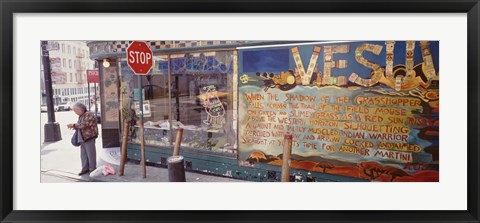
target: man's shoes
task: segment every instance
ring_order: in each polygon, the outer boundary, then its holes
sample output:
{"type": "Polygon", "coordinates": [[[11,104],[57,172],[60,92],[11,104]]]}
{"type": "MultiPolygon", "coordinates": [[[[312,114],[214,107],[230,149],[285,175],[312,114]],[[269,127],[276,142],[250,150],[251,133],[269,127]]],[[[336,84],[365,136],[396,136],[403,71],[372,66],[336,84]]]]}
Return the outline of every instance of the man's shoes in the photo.
{"type": "Polygon", "coordinates": [[[89,172],[88,170],[84,170],[86,171],[82,171],[79,173],[77,174],[80,176],[89,172]]]}

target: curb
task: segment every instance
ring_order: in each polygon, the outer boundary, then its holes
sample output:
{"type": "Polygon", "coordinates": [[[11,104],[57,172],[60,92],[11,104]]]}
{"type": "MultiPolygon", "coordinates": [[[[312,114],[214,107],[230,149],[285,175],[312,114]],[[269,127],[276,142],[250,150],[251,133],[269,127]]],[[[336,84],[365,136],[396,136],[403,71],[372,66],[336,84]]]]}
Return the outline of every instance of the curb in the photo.
{"type": "Polygon", "coordinates": [[[48,176],[53,176],[70,180],[85,182],[107,182],[105,181],[104,181],[92,178],[87,175],[79,176],[76,174],[71,173],[58,170],[53,170],[55,169],[50,170],[46,170],[42,169],[41,172],[41,174],[50,175],[48,176]]]}

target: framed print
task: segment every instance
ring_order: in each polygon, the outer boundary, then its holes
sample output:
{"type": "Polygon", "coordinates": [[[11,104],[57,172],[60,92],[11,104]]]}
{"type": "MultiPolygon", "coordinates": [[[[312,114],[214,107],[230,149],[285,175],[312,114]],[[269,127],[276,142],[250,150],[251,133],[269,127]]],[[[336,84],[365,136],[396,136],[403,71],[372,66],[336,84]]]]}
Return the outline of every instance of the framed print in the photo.
{"type": "Polygon", "coordinates": [[[173,2],[160,0],[138,2],[132,1],[1,1],[2,19],[2,76],[1,199],[1,222],[118,222],[208,222],[212,221],[239,222],[366,222],[382,220],[404,222],[479,222],[479,120],[479,7],[478,0],[457,1],[443,0],[400,2],[394,1],[296,1],[226,2],[205,0],[173,2]]]}

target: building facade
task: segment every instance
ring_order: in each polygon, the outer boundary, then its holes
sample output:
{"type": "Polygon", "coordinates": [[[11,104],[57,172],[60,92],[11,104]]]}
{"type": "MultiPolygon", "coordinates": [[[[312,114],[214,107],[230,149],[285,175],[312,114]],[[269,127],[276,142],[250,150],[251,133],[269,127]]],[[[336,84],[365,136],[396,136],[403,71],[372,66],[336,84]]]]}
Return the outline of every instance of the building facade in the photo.
{"type": "MultiPolygon", "coordinates": [[[[49,41],[58,46],[58,48],[49,51],[53,93],[54,105],[67,104],[71,104],[77,102],[81,102],[88,105],[89,101],[88,96],[88,87],[86,73],[87,70],[95,68],[95,62],[88,57],[89,53],[89,49],[84,41],[49,41]]],[[[91,99],[94,98],[95,88],[91,83],[90,89],[91,99]]]]}
{"type": "Polygon", "coordinates": [[[99,66],[103,140],[119,147],[123,120],[131,121],[128,136],[128,159],[141,160],[141,145],[145,144],[146,162],[166,167],[167,158],[172,155],[172,149],[178,129],[184,129],[180,152],[185,159],[186,169],[254,181],[279,181],[284,155],[284,137],[288,135],[292,143],[290,181],[369,181],[396,182],[408,181],[425,182],[439,182],[439,41],[394,41],[311,42],[219,41],[146,41],[153,52],[154,66],[147,75],[135,75],[127,63],[126,50],[130,41],[88,42],[92,59],[109,62],[107,66],[99,66]],[[143,104],[144,129],[142,134],[139,122],[139,103],[143,104]]]}

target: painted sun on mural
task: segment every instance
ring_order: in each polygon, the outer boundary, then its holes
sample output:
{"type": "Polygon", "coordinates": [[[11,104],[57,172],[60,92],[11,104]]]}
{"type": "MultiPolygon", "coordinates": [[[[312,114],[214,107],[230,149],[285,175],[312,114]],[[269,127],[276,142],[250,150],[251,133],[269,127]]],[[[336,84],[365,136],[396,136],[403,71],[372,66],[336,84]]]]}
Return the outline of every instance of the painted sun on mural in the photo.
{"type": "Polygon", "coordinates": [[[354,42],[319,43],[302,45],[291,45],[239,50],[238,82],[239,86],[239,131],[238,138],[240,159],[254,165],[258,163],[282,166],[283,136],[290,133],[293,137],[293,143],[291,167],[316,172],[360,178],[372,181],[393,182],[439,182],[439,41],[360,41],[354,42]]]}

